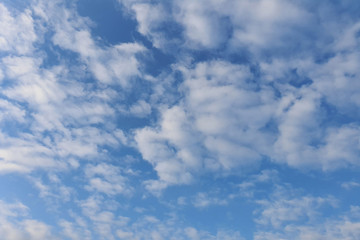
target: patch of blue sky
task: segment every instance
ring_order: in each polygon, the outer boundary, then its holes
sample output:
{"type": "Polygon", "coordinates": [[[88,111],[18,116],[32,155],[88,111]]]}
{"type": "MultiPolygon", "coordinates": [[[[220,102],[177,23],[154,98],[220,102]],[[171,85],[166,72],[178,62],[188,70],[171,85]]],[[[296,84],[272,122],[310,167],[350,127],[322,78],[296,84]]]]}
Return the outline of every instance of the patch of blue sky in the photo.
{"type": "Polygon", "coordinates": [[[129,16],[123,15],[127,13],[121,9],[121,5],[114,0],[107,0],[103,1],[97,0],[92,1],[84,0],[76,1],[76,7],[79,15],[90,18],[94,25],[91,29],[92,35],[100,37],[102,42],[108,45],[112,45],[122,43],[132,42],[136,41],[135,35],[138,34],[136,30],[137,25],[136,21],[129,16]]]}
{"type": "Polygon", "coordinates": [[[25,177],[20,174],[15,173],[14,175],[10,173],[0,177],[0,190],[1,200],[10,203],[22,202],[26,207],[27,205],[29,214],[34,218],[48,223],[55,226],[59,218],[59,214],[64,210],[55,209],[53,204],[49,204],[45,199],[39,198],[38,191],[31,180],[31,177],[25,177]]]}

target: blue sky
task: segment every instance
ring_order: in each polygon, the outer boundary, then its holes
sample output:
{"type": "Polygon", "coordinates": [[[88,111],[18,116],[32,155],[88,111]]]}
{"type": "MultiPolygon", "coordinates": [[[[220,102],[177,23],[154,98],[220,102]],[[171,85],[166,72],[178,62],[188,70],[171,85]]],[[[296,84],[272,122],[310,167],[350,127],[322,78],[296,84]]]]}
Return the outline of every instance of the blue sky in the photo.
{"type": "Polygon", "coordinates": [[[0,6],[0,233],[4,239],[21,240],[51,239],[88,240],[104,239],[147,240],[263,240],[294,239],[303,240],[360,239],[360,179],[359,175],[360,155],[360,22],[358,1],[226,0],[175,0],[171,1],[115,0],[27,0],[2,0],[0,6]]]}

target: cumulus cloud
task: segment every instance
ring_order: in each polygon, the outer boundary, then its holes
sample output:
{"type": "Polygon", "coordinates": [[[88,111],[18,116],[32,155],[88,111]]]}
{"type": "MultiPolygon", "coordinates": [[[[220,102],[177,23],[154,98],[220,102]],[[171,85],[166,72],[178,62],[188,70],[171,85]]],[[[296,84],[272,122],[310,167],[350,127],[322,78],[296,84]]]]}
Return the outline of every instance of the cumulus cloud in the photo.
{"type": "Polygon", "coordinates": [[[86,176],[89,180],[89,184],[84,187],[89,190],[107,194],[107,195],[124,194],[128,194],[132,191],[130,186],[126,183],[126,179],[123,174],[120,168],[109,164],[102,163],[96,166],[92,165],[88,165],[84,172],[86,176]]]}
{"type": "Polygon", "coordinates": [[[19,202],[15,203],[8,203],[0,200],[0,206],[2,210],[0,214],[0,233],[2,237],[6,239],[23,240],[27,239],[32,240],[37,240],[49,238],[54,239],[59,239],[51,233],[51,228],[46,224],[40,221],[33,219],[31,219],[28,215],[29,208],[19,202]]]}
{"type": "Polygon", "coordinates": [[[260,53],[264,50],[273,52],[273,49],[281,50],[283,44],[293,46],[294,42],[304,45],[309,45],[309,39],[301,32],[312,23],[315,27],[313,14],[306,9],[301,3],[297,4],[293,2],[280,0],[262,1],[241,1],[225,0],[223,1],[175,1],[169,5],[162,1],[158,1],[154,4],[148,4],[141,1],[119,1],[129,9],[132,9],[139,25],[139,32],[148,37],[157,46],[166,46],[166,44],[159,45],[158,42],[163,42],[167,39],[161,34],[165,31],[161,27],[166,22],[172,21],[180,29],[177,34],[178,42],[181,38],[184,47],[192,49],[210,49],[219,48],[227,45],[231,49],[235,51],[247,48],[256,54],[260,53]],[[153,10],[154,14],[148,15],[149,10],[153,10]],[[167,9],[167,11],[161,11],[161,9],[167,9]],[[288,42],[286,39],[292,39],[288,42]],[[303,40],[301,43],[299,39],[303,40]]]}
{"type": "Polygon", "coordinates": [[[273,91],[265,86],[259,86],[253,81],[253,77],[248,67],[220,61],[200,63],[192,69],[180,68],[183,72],[185,80],[182,87],[185,97],[181,103],[170,108],[162,110],[162,119],[158,127],[152,129],[148,127],[137,131],[135,139],[144,158],[154,165],[161,181],[171,184],[188,183],[192,180],[192,174],[202,171],[218,171],[229,172],[240,167],[253,166],[261,159],[261,154],[267,153],[271,136],[264,131],[260,131],[270,120],[273,114],[275,100],[273,91]]]}

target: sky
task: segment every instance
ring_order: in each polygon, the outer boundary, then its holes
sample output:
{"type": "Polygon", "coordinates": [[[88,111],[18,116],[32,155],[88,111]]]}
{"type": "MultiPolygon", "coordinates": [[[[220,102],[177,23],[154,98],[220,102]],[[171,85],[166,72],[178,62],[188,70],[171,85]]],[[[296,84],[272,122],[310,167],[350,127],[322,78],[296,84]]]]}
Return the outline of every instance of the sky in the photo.
{"type": "Polygon", "coordinates": [[[355,240],[360,237],[360,0],[335,1],[287,0],[171,0],[0,0],[0,235],[6,240],[113,240],[117,239],[132,240],[355,240]]]}

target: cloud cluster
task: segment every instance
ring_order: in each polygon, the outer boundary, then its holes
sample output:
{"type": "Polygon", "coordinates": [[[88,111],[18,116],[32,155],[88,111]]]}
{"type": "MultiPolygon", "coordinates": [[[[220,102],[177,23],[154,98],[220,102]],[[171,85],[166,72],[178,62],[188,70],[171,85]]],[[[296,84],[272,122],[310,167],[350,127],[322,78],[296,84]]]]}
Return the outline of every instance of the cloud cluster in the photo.
{"type": "MultiPolygon", "coordinates": [[[[3,31],[4,37],[9,43],[2,49],[5,54],[1,57],[2,83],[1,108],[3,112],[1,119],[1,124],[5,130],[8,125],[11,130],[7,131],[2,130],[0,135],[3,143],[0,148],[1,172],[29,172],[38,168],[46,168],[59,169],[75,168],[79,166],[78,159],[95,158],[102,154],[101,146],[107,145],[112,147],[119,146],[124,142],[124,134],[113,125],[102,128],[95,127],[95,125],[104,125],[111,119],[115,118],[117,110],[112,106],[113,102],[121,98],[115,91],[103,85],[99,88],[98,84],[116,84],[124,88],[129,87],[131,78],[140,75],[136,54],[146,49],[137,43],[130,43],[113,46],[104,46],[95,41],[91,35],[89,28],[89,21],[85,18],[81,17],[71,8],[67,8],[59,1],[48,3],[41,1],[36,1],[22,13],[11,13],[5,6],[1,4],[2,17],[1,22],[3,28],[10,31],[3,31]],[[40,49],[34,48],[35,44],[41,44],[45,41],[52,44],[53,51],[71,51],[79,55],[79,61],[85,68],[71,66],[72,62],[68,62],[64,59],[59,59],[59,63],[48,66],[47,61],[47,55],[40,49]],[[87,72],[93,74],[98,81],[86,83],[78,80],[86,76],[87,72]],[[55,50],[56,45],[64,50],[55,50]],[[25,49],[16,49],[21,47],[25,49]]],[[[134,106],[133,112],[140,115],[141,108],[134,106]]]]}
{"type": "Polygon", "coordinates": [[[32,240],[37,240],[50,238],[53,239],[57,239],[51,232],[51,228],[46,224],[42,222],[33,219],[28,216],[28,207],[19,202],[13,203],[8,203],[0,200],[1,213],[0,214],[0,233],[2,237],[6,239],[23,240],[27,239],[32,240]]]}
{"type": "Polygon", "coordinates": [[[203,171],[229,171],[250,165],[256,165],[261,158],[261,154],[268,152],[268,147],[271,140],[271,135],[262,130],[270,120],[273,114],[275,99],[273,90],[266,86],[260,86],[254,81],[254,77],[248,67],[221,61],[199,63],[192,70],[179,65],[184,77],[183,88],[184,99],[177,105],[170,108],[162,109],[162,118],[158,129],[145,128],[138,131],[134,137],[144,158],[153,164],[161,180],[170,184],[183,183],[189,183],[192,179],[193,173],[197,174],[203,171]]]}
{"type": "MultiPolygon", "coordinates": [[[[359,125],[355,122],[328,121],[329,118],[339,118],[343,115],[350,114],[347,110],[352,103],[350,99],[343,105],[338,101],[335,106],[328,97],[334,94],[322,91],[323,77],[312,77],[313,84],[306,84],[298,88],[287,82],[283,83],[274,81],[267,82],[266,77],[270,75],[264,70],[264,80],[257,78],[248,66],[221,61],[197,63],[192,69],[180,66],[184,79],[180,90],[183,97],[180,103],[167,108],[161,108],[162,118],[154,129],[147,127],[136,132],[135,138],[143,158],[151,163],[157,172],[161,181],[171,184],[188,183],[192,181],[194,174],[205,171],[236,172],[239,167],[254,166],[265,156],[279,163],[284,163],[297,168],[310,168],[321,169],[326,171],[359,164],[359,125]]],[[[314,74],[309,69],[310,76],[314,74]]],[[[335,89],[334,85],[329,89],[335,89]]]]}
{"type": "MultiPolygon", "coordinates": [[[[220,239],[243,239],[241,229],[256,229],[250,235],[257,239],[355,239],[359,234],[359,207],[339,204],[333,193],[315,195],[281,180],[288,170],[315,170],[319,173],[357,168],[360,164],[360,84],[358,80],[360,73],[358,2],[352,1],[324,3],[307,1],[275,0],[200,0],[196,1],[184,0],[167,1],[117,0],[121,6],[118,14],[137,23],[137,33],[132,36],[133,42],[109,44],[91,30],[96,23],[77,12],[78,2],[33,0],[25,4],[23,9],[14,9],[0,2],[0,177],[16,172],[32,183],[41,199],[55,210],[65,210],[56,216],[52,228],[41,219],[31,219],[29,208],[15,199],[13,204],[0,200],[0,234],[8,239],[173,239],[211,240],[220,239]],[[185,224],[181,217],[187,210],[206,211],[213,207],[226,208],[230,206],[240,207],[249,206],[253,222],[238,228],[203,230],[200,225],[185,224]],[[152,67],[160,69],[158,74],[154,74],[152,67]],[[149,64],[150,57],[157,63],[149,64]],[[259,171],[249,177],[250,171],[259,171]],[[337,211],[342,214],[330,215],[337,211]]],[[[360,185],[358,180],[343,177],[341,187],[349,193],[360,185]]]]}
{"type": "MultiPolygon", "coordinates": [[[[317,223],[307,224],[300,224],[302,223],[294,224],[289,223],[285,225],[282,229],[266,231],[259,231],[254,234],[254,239],[258,240],[287,239],[289,238],[302,240],[303,239],[313,239],[317,240],[326,239],[349,239],[356,239],[358,235],[360,230],[360,226],[358,212],[358,207],[351,207],[350,211],[341,216],[337,219],[329,219],[325,221],[317,223]]],[[[292,213],[290,216],[294,216],[292,213]]]]}
{"type": "MultiPolygon", "coordinates": [[[[305,2],[276,1],[220,1],[195,2],[181,1],[168,5],[159,0],[157,4],[167,8],[174,17],[170,19],[183,28],[178,38],[183,40],[182,49],[218,49],[219,55],[225,58],[230,52],[241,53],[245,49],[249,53],[241,63],[218,59],[199,62],[181,54],[177,64],[172,67],[181,72],[183,80],[178,90],[181,100],[166,107],[161,104],[158,108],[161,114],[157,124],[152,128],[146,127],[136,132],[135,139],[143,158],[153,165],[159,176],[159,181],[148,181],[152,189],[162,188],[169,184],[190,183],[198,172],[215,171],[222,173],[238,171],[238,166],[256,166],[261,159],[268,158],[277,163],[283,163],[296,168],[319,169],[330,171],[346,167],[359,165],[359,129],[357,109],[359,92],[357,86],[359,54],[354,49],[359,45],[357,31],[359,24],[355,20],[347,19],[340,13],[342,27],[332,19],[328,12],[338,7],[349,9],[349,5],[345,4],[341,6],[316,4],[316,8],[311,10],[305,2]],[[232,26],[227,30],[225,26],[232,26]]],[[[154,26],[160,26],[159,21],[144,21],[138,21],[139,29],[149,29],[143,33],[146,37],[151,28],[155,33],[165,30],[154,26]]],[[[126,1],[124,6],[137,7],[138,1],[126,1]]],[[[135,11],[136,20],[140,13],[135,11]]],[[[170,18],[165,13],[163,19],[170,18]]],[[[157,6],[149,4],[149,8],[157,6]]]]}

